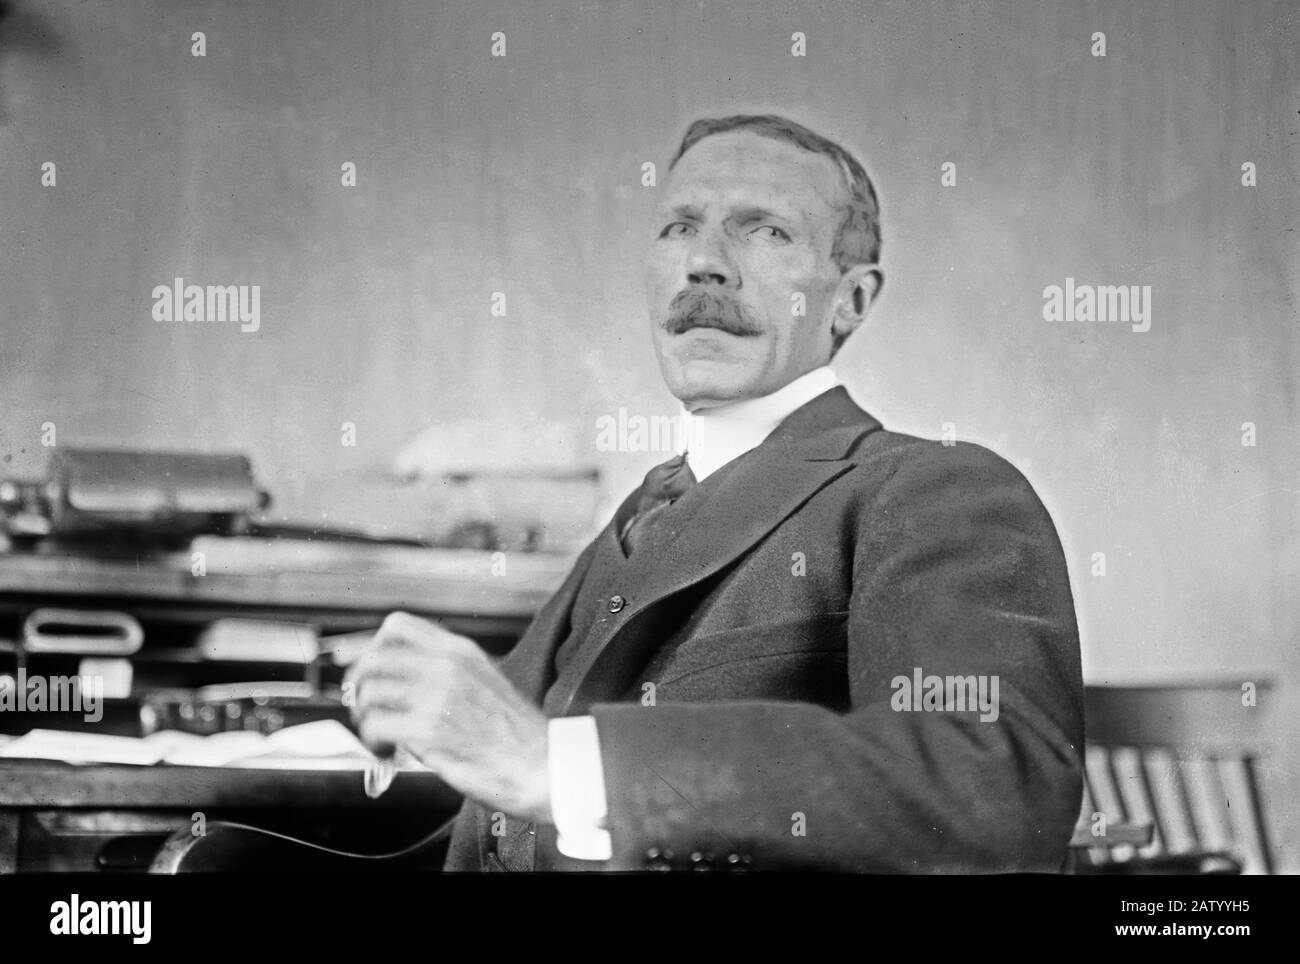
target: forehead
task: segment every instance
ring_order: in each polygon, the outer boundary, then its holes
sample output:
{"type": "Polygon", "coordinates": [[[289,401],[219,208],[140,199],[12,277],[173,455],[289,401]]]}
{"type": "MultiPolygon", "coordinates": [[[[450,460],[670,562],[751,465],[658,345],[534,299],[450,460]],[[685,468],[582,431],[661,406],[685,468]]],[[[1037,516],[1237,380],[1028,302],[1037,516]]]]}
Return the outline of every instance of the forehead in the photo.
{"type": "Polygon", "coordinates": [[[760,203],[770,204],[779,202],[808,215],[821,215],[840,208],[849,199],[843,176],[837,164],[827,156],[807,151],[793,144],[747,131],[731,131],[706,137],[687,150],[673,169],[664,199],[665,206],[692,204],[725,208],[760,203]]]}

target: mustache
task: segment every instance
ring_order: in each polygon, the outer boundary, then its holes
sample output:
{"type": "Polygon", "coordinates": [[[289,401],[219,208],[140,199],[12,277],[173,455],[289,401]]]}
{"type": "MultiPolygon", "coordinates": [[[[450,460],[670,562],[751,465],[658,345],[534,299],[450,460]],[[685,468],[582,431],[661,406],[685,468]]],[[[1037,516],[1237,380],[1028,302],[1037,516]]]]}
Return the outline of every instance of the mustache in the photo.
{"type": "Polygon", "coordinates": [[[727,296],[706,289],[688,288],[678,293],[670,303],[668,316],[662,326],[671,334],[680,334],[693,328],[714,328],[733,335],[744,336],[758,335],[762,330],[748,316],[741,305],[727,296]]]}

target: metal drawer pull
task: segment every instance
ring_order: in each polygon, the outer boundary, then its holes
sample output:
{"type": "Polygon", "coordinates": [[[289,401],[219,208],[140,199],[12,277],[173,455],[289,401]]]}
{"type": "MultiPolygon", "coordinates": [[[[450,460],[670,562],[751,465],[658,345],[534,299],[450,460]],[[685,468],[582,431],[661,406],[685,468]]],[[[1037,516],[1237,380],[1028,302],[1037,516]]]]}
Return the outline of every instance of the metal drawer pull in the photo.
{"type": "Polygon", "coordinates": [[[26,619],[23,626],[23,647],[30,652],[114,656],[129,656],[139,651],[143,641],[143,631],[138,621],[128,613],[117,611],[43,608],[33,611],[26,619]]]}

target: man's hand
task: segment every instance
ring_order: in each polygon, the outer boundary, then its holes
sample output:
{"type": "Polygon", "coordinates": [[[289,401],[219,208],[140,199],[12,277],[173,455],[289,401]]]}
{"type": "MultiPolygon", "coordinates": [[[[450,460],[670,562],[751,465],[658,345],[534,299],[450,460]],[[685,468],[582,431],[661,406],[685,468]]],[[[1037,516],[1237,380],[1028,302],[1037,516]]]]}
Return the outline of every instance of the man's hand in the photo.
{"type": "Polygon", "coordinates": [[[452,633],[429,621],[401,612],[388,615],[368,649],[350,667],[345,678],[345,692],[350,682],[354,698],[352,711],[364,743],[374,752],[385,755],[400,745],[463,794],[481,804],[522,819],[551,823],[547,746],[547,720],[540,710],[523,699],[474,641],[452,633]]]}

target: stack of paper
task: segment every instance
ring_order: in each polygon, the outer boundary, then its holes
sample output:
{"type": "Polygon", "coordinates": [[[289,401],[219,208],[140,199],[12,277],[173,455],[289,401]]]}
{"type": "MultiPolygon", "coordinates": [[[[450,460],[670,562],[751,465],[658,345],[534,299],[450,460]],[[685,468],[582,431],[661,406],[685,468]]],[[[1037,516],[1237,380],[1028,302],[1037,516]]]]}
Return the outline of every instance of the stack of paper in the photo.
{"type": "MultiPolygon", "coordinates": [[[[253,731],[229,731],[203,736],[175,731],[161,731],[142,738],[114,736],[83,732],[36,729],[23,736],[0,745],[0,757],[54,760],[73,763],[169,764],[173,765],[306,770],[364,770],[373,758],[353,732],[335,720],[324,720],[284,728],[267,736],[253,731]]],[[[403,769],[419,769],[409,759],[403,769]]]]}

